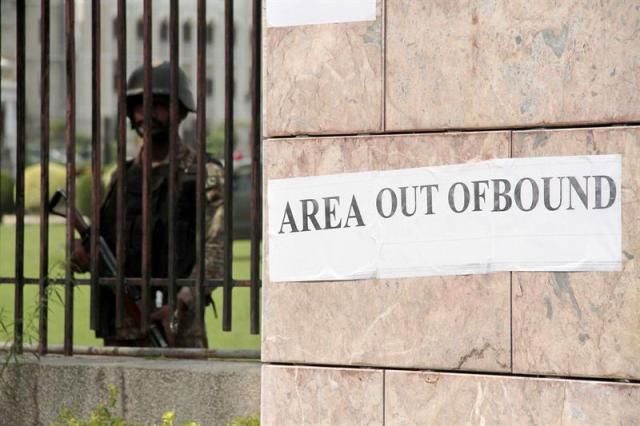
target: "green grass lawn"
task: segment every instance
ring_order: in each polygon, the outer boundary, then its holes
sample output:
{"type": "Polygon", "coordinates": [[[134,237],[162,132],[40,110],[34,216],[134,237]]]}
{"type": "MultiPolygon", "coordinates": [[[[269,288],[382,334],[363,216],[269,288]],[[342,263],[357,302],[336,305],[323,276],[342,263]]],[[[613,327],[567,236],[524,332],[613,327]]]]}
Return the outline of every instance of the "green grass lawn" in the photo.
{"type": "MultiPolygon", "coordinates": [[[[206,309],[206,323],[210,347],[217,349],[260,349],[260,336],[250,334],[249,313],[249,288],[235,288],[233,294],[232,332],[222,332],[222,289],[216,289],[213,294],[218,310],[218,318],[214,318],[211,306],[206,309]]],[[[74,288],[74,345],[102,346],[102,340],[94,338],[94,333],[89,327],[89,305],[90,291],[89,286],[79,285],[74,288]]],[[[64,286],[53,286],[49,307],[49,322],[48,337],[50,345],[63,343],[64,317],[64,308],[61,302],[64,300],[64,286]]],[[[25,334],[25,342],[38,342],[38,285],[26,285],[24,290],[25,334]]],[[[0,341],[13,340],[14,284],[0,284],[0,341]],[[6,325],[6,330],[2,329],[2,324],[6,325]]],[[[0,225],[0,277],[10,277],[14,275],[15,249],[15,225],[0,225]]],[[[49,255],[50,277],[63,277],[64,241],[65,228],[63,224],[51,224],[50,229],[49,255]]],[[[37,278],[39,265],[39,225],[25,225],[25,277],[37,278]]],[[[236,241],[234,245],[233,275],[235,279],[249,279],[249,241],[236,241]]],[[[88,277],[87,273],[76,277],[88,277]]]]}

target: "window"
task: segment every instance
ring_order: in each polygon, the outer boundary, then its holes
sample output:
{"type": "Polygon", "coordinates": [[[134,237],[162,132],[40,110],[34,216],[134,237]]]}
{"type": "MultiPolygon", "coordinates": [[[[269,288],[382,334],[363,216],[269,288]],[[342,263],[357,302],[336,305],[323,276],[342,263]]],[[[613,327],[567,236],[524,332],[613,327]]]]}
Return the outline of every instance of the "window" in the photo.
{"type": "Polygon", "coordinates": [[[117,92],[118,86],[118,62],[116,59],[113,63],[113,89],[116,93],[117,92]]]}
{"type": "Polygon", "coordinates": [[[234,22],[233,26],[232,45],[235,46],[238,35],[238,23],[236,22],[234,22]]]}
{"type": "Polygon", "coordinates": [[[209,97],[213,96],[214,87],[214,83],[213,79],[209,78],[207,78],[206,83],[206,91],[207,97],[209,97]]]}
{"type": "Polygon", "coordinates": [[[214,39],[214,26],[213,22],[209,22],[207,25],[206,30],[206,40],[208,44],[212,44],[214,39]]]}
{"type": "Polygon", "coordinates": [[[192,34],[192,26],[190,21],[185,21],[183,25],[183,39],[185,43],[189,43],[191,42],[192,34]]]}
{"type": "Polygon", "coordinates": [[[136,31],[138,40],[143,40],[144,36],[144,23],[142,18],[140,18],[137,20],[136,27],[136,31]]]}
{"type": "MultiPolygon", "coordinates": [[[[0,105],[0,143],[4,142],[5,130],[4,124],[5,122],[5,113],[6,115],[5,108],[5,104],[3,103],[1,104],[0,105]]],[[[2,146],[0,146],[0,153],[2,153],[2,146]]]]}
{"type": "Polygon", "coordinates": [[[166,19],[162,21],[160,27],[160,39],[162,42],[166,42],[168,39],[168,23],[166,19]]]}

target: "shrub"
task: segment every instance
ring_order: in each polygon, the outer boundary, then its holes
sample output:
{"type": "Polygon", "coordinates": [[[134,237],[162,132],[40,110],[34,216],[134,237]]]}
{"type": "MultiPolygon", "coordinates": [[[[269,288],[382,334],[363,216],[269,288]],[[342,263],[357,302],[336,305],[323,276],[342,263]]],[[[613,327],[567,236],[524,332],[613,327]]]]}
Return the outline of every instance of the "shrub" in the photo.
{"type": "MultiPolygon", "coordinates": [[[[90,171],[86,171],[78,176],[76,180],[76,205],[81,214],[86,216],[90,216],[92,211],[92,176],[90,171]]],[[[103,191],[104,187],[101,180],[101,191],[103,191]]]]}
{"type": "MultiPolygon", "coordinates": [[[[29,166],[25,168],[25,210],[30,213],[37,213],[40,209],[40,174],[41,168],[39,164],[29,166]]],[[[66,170],[63,165],[55,163],[50,163],[49,168],[49,192],[50,197],[57,188],[65,188],[66,182],[66,170]]]]}
{"type": "Polygon", "coordinates": [[[259,413],[255,413],[255,414],[244,417],[238,417],[234,418],[232,422],[227,426],[260,426],[260,415],[259,413]]]}
{"type": "Polygon", "coordinates": [[[0,223],[2,218],[3,214],[13,213],[15,209],[14,198],[14,181],[10,175],[0,170],[0,223]]]}
{"type": "MultiPolygon", "coordinates": [[[[114,414],[118,392],[114,385],[108,385],[109,397],[107,403],[99,403],[91,412],[88,419],[83,419],[67,407],[63,407],[56,422],[50,426],[134,426],[134,424],[127,421],[125,419],[114,414]]],[[[202,426],[198,423],[193,421],[184,421],[179,424],[175,422],[176,415],[175,411],[166,411],[163,415],[160,424],[154,424],[151,426],[202,426]]]]}
{"type": "MultiPolygon", "coordinates": [[[[40,165],[36,164],[25,168],[25,210],[29,213],[36,213],[40,211],[40,165]]],[[[76,206],[83,215],[89,216],[91,212],[92,184],[92,177],[89,169],[83,172],[79,170],[76,179],[76,206]]],[[[49,199],[58,188],[66,189],[66,170],[64,166],[56,163],[49,164],[49,199]]]]}
{"type": "Polygon", "coordinates": [[[103,167],[102,176],[102,182],[103,188],[107,188],[108,186],[111,182],[112,174],[116,171],[117,167],[117,166],[116,162],[112,164],[106,165],[103,167]]]}
{"type": "MultiPolygon", "coordinates": [[[[224,158],[225,124],[223,123],[215,127],[207,136],[206,149],[209,154],[216,158],[224,158]]],[[[234,122],[234,128],[232,145],[236,148],[238,140],[238,131],[247,127],[246,123],[238,122],[234,122]]]]}
{"type": "Polygon", "coordinates": [[[99,403],[91,412],[88,419],[81,419],[76,413],[64,406],[58,417],[57,421],[50,426],[104,426],[108,425],[115,426],[133,426],[133,424],[128,422],[124,419],[113,414],[117,399],[117,390],[115,386],[109,384],[109,400],[105,403],[99,403]]]}

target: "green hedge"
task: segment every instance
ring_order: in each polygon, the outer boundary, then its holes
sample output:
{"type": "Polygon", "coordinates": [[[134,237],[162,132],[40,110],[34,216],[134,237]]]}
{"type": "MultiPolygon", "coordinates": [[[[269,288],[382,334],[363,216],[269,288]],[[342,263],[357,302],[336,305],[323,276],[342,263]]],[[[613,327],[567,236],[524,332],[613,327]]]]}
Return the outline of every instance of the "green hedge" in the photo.
{"type": "MultiPolygon", "coordinates": [[[[41,194],[40,179],[41,167],[38,163],[25,168],[25,210],[29,213],[36,213],[40,211],[40,192],[41,194]]],[[[60,188],[64,189],[66,184],[66,168],[62,164],[52,163],[49,166],[49,196],[51,197],[56,189],[60,188]]]]}
{"type": "MultiPolygon", "coordinates": [[[[92,176],[90,170],[88,170],[76,178],[76,205],[79,211],[85,216],[90,216],[92,212],[92,176]]],[[[101,179],[101,197],[104,192],[104,185],[101,179]]]]}
{"type": "Polygon", "coordinates": [[[14,197],[14,181],[12,177],[7,173],[3,171],[0,171],[0,223],[2,220],[2,216],[5,214],[10,214],[14,213],[15,208],[14,197]]]}
{"type": "MultiPolygon", "coordinates": [[[[29,213],[36,213],[40,211],[40,165],[33,165],[25,168],[25,210],[29,213]]],[[[80,170],[76,177],[76,206],[83,215],[89,216],[91,213],[92,183],[92,179],[90,170],[80,170]]],[[[49,166],[49,199],[58,188],[66,189],[66,169],[63,165],[52,163],[49,166]]]]}
{"type": "Polygon", "coordinates": [[[103,166],[102,175],[102,182],[103,188],[107,188],[108,186],[111,182],[112,176],[115,172],[117,168],[117,164],[113,162],[113,164],[103,166]]]}

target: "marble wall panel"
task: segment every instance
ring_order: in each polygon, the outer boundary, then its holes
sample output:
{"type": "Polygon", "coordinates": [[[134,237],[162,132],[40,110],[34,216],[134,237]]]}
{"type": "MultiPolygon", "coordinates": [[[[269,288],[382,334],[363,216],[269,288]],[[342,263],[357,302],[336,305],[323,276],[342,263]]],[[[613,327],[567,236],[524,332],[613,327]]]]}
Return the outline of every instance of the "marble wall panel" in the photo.
{"type": "Polygon", "coordinates": [[[608,0],[596,2],[586,0],[554,1],[500,0],[494,1],[472,0],[435,1],[387,0],[386,41],[386,127],[386,131],[452,128],[490,128],[555,124],[627,122],[640,120],[640,5],[636,0],[608,0]]]}
{"type": "MultiPolygon", "coordinates": [[[[510,371],[510,273],[469,276],[303,283],[270,283],[268,275],[269,243],[265,234],[265,273],[263,277],[263,312],[262,361],[350,365],[367,365],[498,371],[510,371]]],[[[509,132],[477,133],[338,138],[305,138],[270,140],[265,143],[265,181],[276,178],[371,170],[382,170],[461,163],[509,156],[509,132]]],[[[269,193],[265,184],[265,201],[269,193]]]]}
{"type": "Polygon", "coordinates": [[[366,133],[383,131],[383,0],[377,0],[377,21],[284,27],[276,28],[264,27],[263,126],[265,137],[307,134],[366,133]]]}
{"type": "Polygon", "coordinates": [[[309,425],[383,425],[383,370],[323,368],[263,365],[262,370],[261,425],[275,425],[280,426],[291,425],[300,426],[309,425]]]}
{"type": "Polygon", "coordinates": [[[614,128],[582,129],[547,131],[513,132],[513,157],[600,154],[622,154],[622,272],[594,273],[513,273],[513,365],[515,373],[531,373],[640,379],[640,127],[619,127],[614,128]]]}
{"type": "Polygon", "coordinates": [[[640,384],[498,376],[429,373],[425,372],[385,371],[385,425],[454,425],[465,424],[484,425],[635,425],[640,417],[640,384]]]}

